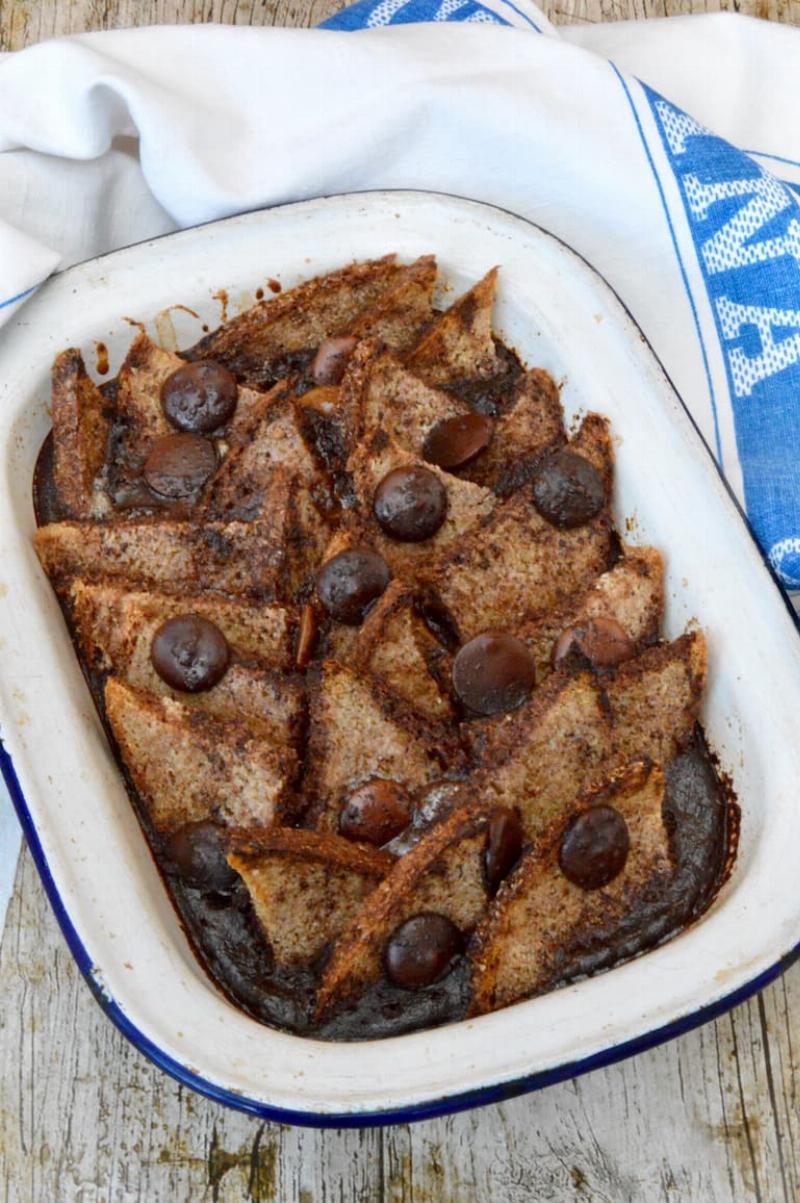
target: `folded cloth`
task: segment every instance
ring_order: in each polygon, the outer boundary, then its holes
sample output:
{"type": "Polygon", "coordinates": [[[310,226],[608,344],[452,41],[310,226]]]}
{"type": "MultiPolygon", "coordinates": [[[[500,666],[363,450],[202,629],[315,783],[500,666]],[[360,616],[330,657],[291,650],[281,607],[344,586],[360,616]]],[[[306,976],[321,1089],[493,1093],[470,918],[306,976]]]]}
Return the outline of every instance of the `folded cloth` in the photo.
{"type": "Polygon", "coordinates": [[[529,0],[361,0],[316,31],[205,26],[151,28],[58,39],[0,58],[0,319],[8,318],[55,268],[143,238],[241,211],[318,195],[372,188],[423,188],[498,204],[540,224],[574,247],[608,279],[649,338],[746,510],[762,546],[787,588],[800,589],[800,467],[800,30],[724,15],[555,29],[529,0]]]}

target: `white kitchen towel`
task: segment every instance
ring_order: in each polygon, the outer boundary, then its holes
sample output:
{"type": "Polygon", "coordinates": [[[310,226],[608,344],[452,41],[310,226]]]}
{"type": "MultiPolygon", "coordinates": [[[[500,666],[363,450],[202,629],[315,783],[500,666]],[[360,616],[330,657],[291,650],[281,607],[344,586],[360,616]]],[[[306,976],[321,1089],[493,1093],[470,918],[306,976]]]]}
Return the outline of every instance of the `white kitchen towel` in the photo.
{"type": "MultiPolygon", "coordinates": [[[[538,222],[584,255],[614,287],[651,341],[748,513],[765,552],[788,588],[800,584],[800,31],[739,17],[714,16],[556,29],[526,0],[365,0],[316,31],[195,26],[113,32],[52,41],[0,59],[0,319],[10,317],[53,269],[126,243],[247,209],[318,195],[372,188],[425,188],[494,203],[538,222]]],[[[702,514],[686,538],[703,539],[702,514]]]]}

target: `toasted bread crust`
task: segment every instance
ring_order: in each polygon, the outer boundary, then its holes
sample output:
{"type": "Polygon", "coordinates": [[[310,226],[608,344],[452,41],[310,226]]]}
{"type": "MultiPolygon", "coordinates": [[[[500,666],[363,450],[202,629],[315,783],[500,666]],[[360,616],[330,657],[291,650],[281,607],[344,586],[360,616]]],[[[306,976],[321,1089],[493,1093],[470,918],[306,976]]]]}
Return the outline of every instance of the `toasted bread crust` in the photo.
{"type": "Polygon", "coordinates": [[[266,394],[252,412],[247,426],[241,432],[206,487],[199,508],[211,520],[242,519],[250,521],[262,512],[265,500],[269,494],[270,478],[276,468],[283,468],[291,473],[297,484],[308,489],[324,489],[322,476],[306,441],[299,410],[287,381],[282,381],[266,394]]]}
{"type": "Polygon", "coordinates": [[[34,536],[34,544],[45,572],[57,582],[76,575],[96,580],[122,577],[169,592],[190,593],[210,589],[224,593],[290,601],[317,562],[328,539],[327,525],[305,490],[299,489],[285,469],[276,469],[268,478],[261,516],[253,521],[207,522],[193,523],[151,518],[103,523],[60,522],[39,528],[34,536]]]}
{"type": "Polygon", "coordinates": [[[702,630],[692,630],[670,643],[659,644],[647,649],[635,659],[625,663],[603,683],[611,713],[614,732],[613,754],[619,762],[644,756],[664,765],[689,738],[694,728],[707,677],[708,665],[707,645],[702,630]]]}
{"type": "Polygon", "coordinates": [[[353,662],[358,669],[370,673],[413,708],[437,722],[454,717],[449,695],[442,689],[442,681],[449,675],[450,657],[434,638],[416,612],[414,591],[400,581],[391,582],[358,631],[352,650],[353,662]]]}
{"type": "Polygon", "coordinates": [[[497,501],[490,491],[445,472],[407,451],[391,440],[384,430],[379,428],[363,441],[348,461],[348,469],[352,474],[354,489],[370,532],[370,543],[385,559],[396,575],[413,580],[419,568],[460,540],[469,531],[490,515],[497,501]],[[397,467],[422,466],[438,477],[448,492],[448,511],[444,522],[432,537],[420,543],[401,543],[384,535],[373,515],[372,506],[375,489],[386,474],[397,467]]]}
{"type": "Polygon", "coordinates": [[[435,725],[389,694],[367,674],[360,674],[334,661],[326,661],[321,668],[319,688],[312,692],[310,734],[307,755],[307,785],[317,794],[313,811],[316,826],[322,830],[335,830],[346,794],[358,785],[374,777],[386,777],[412,789],[439,778],[445,764],[456,770],[463,764],[455,729],[444,723],[435,725]]]}
{"type": "Polygon", "coordinates": [[[373,343],[365,343],[358,351],[351,368],[341,383],[344,403],[350,416],[349,448],[353,448],[362,439],[381,429],[400,447],[415,456],[421,457],[426,437],[438,422],[469,412],[469,406],[444,391],[431,386],[405,367],[390,353],[383,352],[373,343]]]}
{"type": "Polygon", "coordinates": [[[492,490],[500,497],[508,497],[530,479],[533,469],[543,456],[564,443],[563,414],[558,387],[550,374],[543,370],[534,368],[526,373],[519,384],[508,410],[497,418],[490,444],[461,475],[492,490]]]}
{"type": "Polygon", "coordinates": [[[296,760],[290,748],[275,748],[264,728],[251,721],[222,720],[170,698],[149,694],[112,677],[107,681],[104,695],[107,716],[124,761],[156,831],[164,833],[191,822],[209,818],[237,825],[269,825],[284,814],[287,792],[296,771],[296,760]]]}
{"type": "Polygon", "coordinates": [[[577,964],[579,956],[606,940],[612,943],[624,919],[632,914],[642,902],[662,894],[671,870],[668,838],[662,815],[664,772],[650,763],[635,763],[573,801],[567,813],[546,829],[501,888],[475,934],[469,953],[472,966],[472,998],[469,1015],[477,1015],[541,993],[570,977],[570,964],[577,964]],[[631,846],[623,870],[606,886],[589,892],[567,880],[557,862],[563,829],[573,817],[600,803],[612,806],[626,820],[631,846]]]}
{"type": "Polygon", "coordinates": [[[626,548],[623,556],[615,566],[597,577],[577,597],[533,622],[523,624],[515,633],[527,643],[534,657],[538,682],[542,682],[550,673],[553,648],[560,635],[569,627],[591,619],[603,617],[615,619],[639,649],[657,637],[663,613],[663,559],[655,548],[626,548]]]}
{"type": "Polygon", "coordinates": [[[71,584],[69,598],[80,644],[89,662],[100,668],[131,659],[140,626],[150,621],[163,622],[179,614],[189,612],[200,614],[216,624],[240,657],[254,657],[275,668],[289,669],[293,661],[293,638],[296,615],[292,609],[281,605],[257,604],[244,599],[234,599],[210,592],[184,596],[137,589],[135,583],[124,579],[98,583],[77,577],[71,584]]]}
{"type": "Polygon", "coordinates": [[[110,429],[105,399],[88,375],[80,352],[73,348],[61,353],[54,362],[52,373],[53,479],[60,506],[68,517],[82,519],[103,517],[108,510],[110,504],[104,493],[94,484],[104,465],[110,429]]]}
{"type": "Polygon", "coordinates": [[[327,338],[343,332],[370,306],[401,281],[403,269],[391,254],[382,259],[356,264],[308,281],[276,297],[261,301],[241,315],[225,323],[194,346],[186,355],[189,359],[210,358],[222,362],[240,379],[258,388],[272,385],[277,370],[280,375],[280,361],[293,353],[314,349],[327,338]]]}
{"type": "Polygon", "coordinates": [[[362,990],[381,975],[385,944],[396,927],[414,914],[430,911],[445,915],[465,934],[473,929],[484,910],[488,899],[483,863],[490,810],[472,804],[458,809],[437,825],[410,851],[403,857],[371,895],[337,943],[320,985],[317,998],[317,1016],[322,1017],[362,990]]]}
{"type": "Polygon", "coordinates": [[[494,375],[498,370],[499,364],[492,334],[492,313],[497,285],[497,268],[493,268],[473,287],[436,320],[430,330],[409,355],[407,363],[411,370],[433,385],[446,385],[462,379],[482,379],[494,375]]]}
{"type": "Polygon", "coordinates": [[[397,353],[402,353],[416,344],[433,319],[432,296],[436,281],[437,269],[435,255],[421,257],[408,266],[401,268],[395,285],[381,296],[348,327],[347,333],[360,339],[377,339],[384,346],[397,353]]]}
{"type": "Polygon", "coordinates": [[[393,867],[394,859],[388,854],[353,843],[327,832],[315,832],[286,828],[274,828],[252,832],[231,832],[228,862],[242,877],[249,891],[257,916],[279,965],[290,966],[310,962],[349,925],[364,900],[393,867]]]}

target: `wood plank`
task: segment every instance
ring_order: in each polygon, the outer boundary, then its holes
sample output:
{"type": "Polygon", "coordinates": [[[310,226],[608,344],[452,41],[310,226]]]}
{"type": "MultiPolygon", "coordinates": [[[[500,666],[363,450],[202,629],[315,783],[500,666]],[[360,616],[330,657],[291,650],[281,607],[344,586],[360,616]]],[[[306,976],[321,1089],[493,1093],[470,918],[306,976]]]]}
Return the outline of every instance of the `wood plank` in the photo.
{"type": "MultiPolygon", "coordinates": [[[[248,26],[288,25],[295,26],[313,26],[344,6],[343,0],[32,0],[0,0],[0,50],[18,49],[46,38],[90,30],[134,27],[156,23],[173,24],[177,23],[214,22],[248,26]]],[[[583,21],[612,20],[678,15],[693,12],[730,11],[772,20],[800,24],[800,0],[541,0],[540,5],[555,24],[583,21]]]]}

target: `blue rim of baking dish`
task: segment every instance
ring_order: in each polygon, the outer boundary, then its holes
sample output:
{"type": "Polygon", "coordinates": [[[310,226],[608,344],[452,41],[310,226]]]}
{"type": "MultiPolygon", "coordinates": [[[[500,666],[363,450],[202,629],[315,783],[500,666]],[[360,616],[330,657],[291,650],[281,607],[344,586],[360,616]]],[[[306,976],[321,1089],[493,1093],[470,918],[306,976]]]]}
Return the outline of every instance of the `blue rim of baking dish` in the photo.
{"type": "MultiPolygon", "coordinates": [[[[56,885],[8,750],[0,737],[0,769],[51,906],[69,948],[96,1001],[122,1034],[142,1053],[169,1076],[215,1102],[274,1122],[316,1128],[360,1128],[420,1121],[505,1101],[616,1063],[682,1035],[720,1016],[767,986],[789,968],[800,955],[800,941],[794,945],[771,966],[737,989],[685,1016],[588,1056],[504,1082],[393,1109],[335,1113],[296,1110],[274,1106],[219,1085],[172,1057],[138,1028],[99,982],[92,959],[72,921],[56,885]]],[[[397,194],[437,196],[504,213],[556,242],[584,264],[609,290],[641,337],[688,418],[736,510],[800,634],[800,620],[780,579],[757,541],[752,526],[676,387],[627,306],[603,276],[577,251],[555,235],[513,211],[458,195],[425,190],[388,189],[346,193],[314,198],[318,201],[397,194]]],[[[185,231],[176,231],[134,245],[144,245],[185,231]]],[[[238,213],[234,217],[201,224],[215,225],[247,215],[238,213]]]]}

